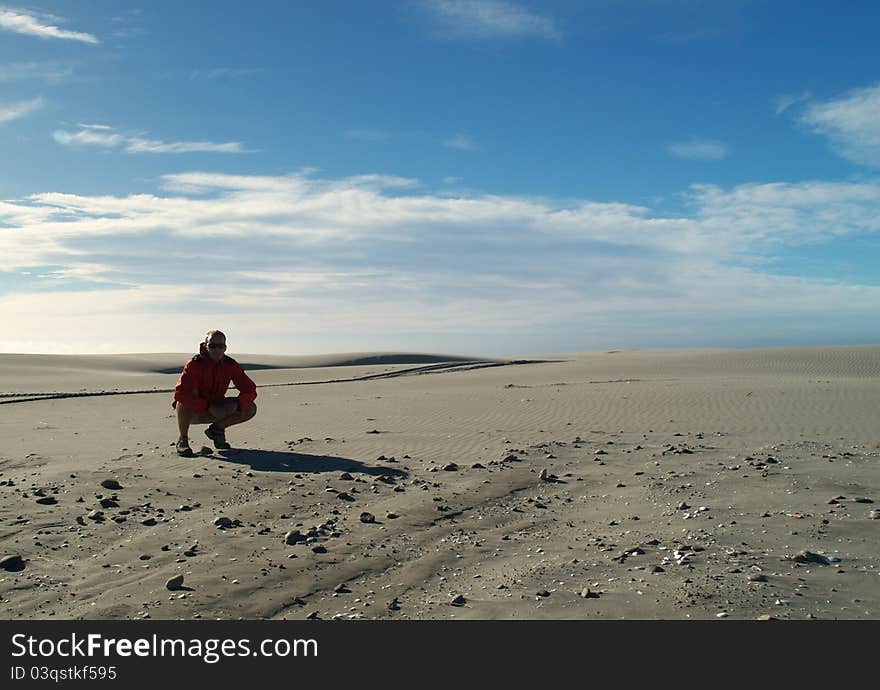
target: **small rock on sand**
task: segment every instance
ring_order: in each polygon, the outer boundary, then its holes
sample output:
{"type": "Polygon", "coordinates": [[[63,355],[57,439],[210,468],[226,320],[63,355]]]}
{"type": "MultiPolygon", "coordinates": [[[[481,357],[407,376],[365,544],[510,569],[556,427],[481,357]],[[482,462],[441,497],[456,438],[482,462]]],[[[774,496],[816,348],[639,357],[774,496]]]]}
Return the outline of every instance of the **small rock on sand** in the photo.
{"type": "Polygon", "coordinates": [[[285,543],[289,545],[293,545],[302,542],[306,541],[306,537],[301,534],[299,530],[293,530],[286,533],[285,538],[285,543]]]}
{"type": "Polygon", "coordinates": [[[803,550],[790,559],[800,563],[815,563],[823,565],[828,565],[832,562],[827,557],[807,550],[803,550]]]}
{"type": "Polygon", "coordinates": [[[43,505],[54,505],[58,503],[57,499],[52,496],[47,496],[36,499],[36,503],[43,505]]]}
{"type": "Polygon", "coordinates": [[[465,605],[467,600],[464,596],[459,594],[450,600],[450,605],[457,606],[461,606],[465,605]]]}
{"type": "Polygon", "coordinates": [[[449,463],[442,467],[444,471],[457,471],[459,468],[457,464],[455,463],[449,463]]]}
{"type": "Polygon", "coordinates": [[[10,572],[20,571],[20,570],[24,569],[25,565],[23,558],[17,554],[13,554],[0,558],[0,569],[10,572]]]}
{"type": "Polygon", "coordinates": [[[374,515],[368,512],[363,512],[360,516],[360,522],[369,524],[371,523],[375,523],[376,520],[374,515]]]}
{"type": "Polygon", "coordinates": [[[232,527],[233,523],[231,519],[225,516],[221,516],[216,518],[213,522],[215,526],[222,529],[226,529],[232,527]]]}
{"type": "Polygon", "coordinates": [[[183,586],[184,578],[183,574],[179,574],[167,580],[165,585],[168,590],[172,591],[179,590],[183,586]]]}
{"type": "Polygon", "coordinates": [[[100,482],[100,486],[104,488],[110,490],[119,490],[123,488],[117,480],[113,479],[106,479],[100,482]]]}

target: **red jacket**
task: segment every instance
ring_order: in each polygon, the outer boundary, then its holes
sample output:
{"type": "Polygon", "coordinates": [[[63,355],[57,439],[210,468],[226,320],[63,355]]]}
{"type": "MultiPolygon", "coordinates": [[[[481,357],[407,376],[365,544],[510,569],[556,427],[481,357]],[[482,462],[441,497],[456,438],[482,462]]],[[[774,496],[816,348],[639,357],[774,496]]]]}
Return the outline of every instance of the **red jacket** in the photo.
{"type": "Polygon", "coordinates": [[[214,363],[207,354],[203,343],[199,355],[192,357],[185,365],[175,389],[173,407],[179,402],[183,403],[191,410],[199,414],[206,414],[210,404],[224,400],[231,380],[239,391],[238,400],[239,411],[246,411],[257,397],[256,385],[247,375],[239,364],[233,359],[225,355],[220,362],[214,363]]]}

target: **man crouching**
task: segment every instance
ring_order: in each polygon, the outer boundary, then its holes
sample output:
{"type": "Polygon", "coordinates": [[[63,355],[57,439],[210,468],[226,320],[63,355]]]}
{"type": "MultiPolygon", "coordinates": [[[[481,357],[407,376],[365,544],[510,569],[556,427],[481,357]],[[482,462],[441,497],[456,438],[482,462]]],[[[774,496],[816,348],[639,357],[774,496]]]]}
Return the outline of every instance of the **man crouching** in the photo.
{"type": "Polygon", "coordinates": [[[220,330],[211,330],[206,335],[205,341],[200,344],[200,353],[191,358],[185,365],[175,389],[172,407],[176,409],[180,436],[176,446],[178,455],[192,458],[194,454],[189,444],[188,433],[191,424],[211,424],[204,432],[216,449],[227,449],[232,448],[225,438],[225,428],[248,421],[255,416],[257,409],[254,401],[257,396],[255,384],[235,360],[225,355],[226,347],[226,337],[220,330]],[[237,397],[225,397],[231,380],[240,393],[237,397]]]}

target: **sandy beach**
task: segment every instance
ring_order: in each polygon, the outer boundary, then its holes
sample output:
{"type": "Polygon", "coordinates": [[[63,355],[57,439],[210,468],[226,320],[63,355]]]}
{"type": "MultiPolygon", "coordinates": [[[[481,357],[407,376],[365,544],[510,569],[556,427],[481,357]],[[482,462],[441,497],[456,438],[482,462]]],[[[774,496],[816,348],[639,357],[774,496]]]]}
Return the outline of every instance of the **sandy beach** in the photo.
{"type": "Polygon", "coordinates": [[[190,434],[197,458],[178,458],[171,389],[188,354],[93,356],[0,355],[0,558],[0,598],[5,619],[300,619],[309,617],[355,619],[880,619],[880,346],[738,350],[643,350],[530,355],[499,359],[393,353],[284,357],[231,353],[259,385],[255,420],[228,430],[233,450],[216,451],[198,426],[190,434]],[[165,583],[180,574],[184,584],[170,591],[165,583]]]}

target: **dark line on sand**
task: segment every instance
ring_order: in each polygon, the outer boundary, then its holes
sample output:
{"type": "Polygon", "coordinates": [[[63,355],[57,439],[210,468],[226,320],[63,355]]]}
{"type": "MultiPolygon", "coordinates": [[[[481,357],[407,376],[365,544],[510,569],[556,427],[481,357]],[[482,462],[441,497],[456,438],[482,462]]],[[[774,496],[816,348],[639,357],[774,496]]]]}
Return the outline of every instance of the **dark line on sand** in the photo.
{"type": "MultiPolygon", "coordinates": [[[[261,388],[291,386],[316,385],[364,381],[405,376],[474,370],[485,368],[530,364],[546,363],[557,360],[513,360],[506,362],[484,362],[477,360],[469,361],[445,363],[416,367],[395,371],[344,379],[263,384],[256,387],[261,388]]],[[[0,401],[0,405],[46,400],[121,395],[139,395],[143,394],[172,393],[175,388],[164,388],[162,389],[114,391],[46,393],[14,393],[0,394],[0,401]]]]}

